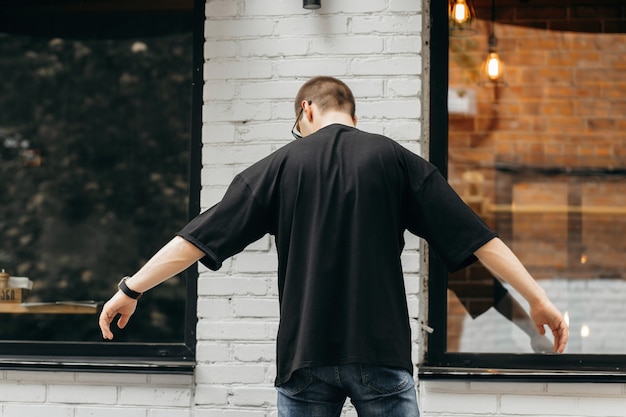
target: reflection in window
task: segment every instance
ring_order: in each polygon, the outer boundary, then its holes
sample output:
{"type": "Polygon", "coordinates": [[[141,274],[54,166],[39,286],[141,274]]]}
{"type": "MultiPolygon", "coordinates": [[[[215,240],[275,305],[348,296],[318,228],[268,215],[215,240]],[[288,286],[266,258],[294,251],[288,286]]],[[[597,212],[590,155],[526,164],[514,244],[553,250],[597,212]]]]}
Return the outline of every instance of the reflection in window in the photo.
{"type": "MultiPolygon", "coordinates": [[[[108,300],[121,276],[132,273],[179,229],[187,219],[192,38],[190,34],[116,40],[63,39],[0,34],[0,182],[0,267],[13,276],[29,278],[34,284],[25,301],[34,309],[39,303],[86,304],[108,300]]],[[[13,314],[4,302],[0,307],[3,318],[0,328],[0,340],[100,341],[96,310],[81,314],[65,314],[68,310],[59,309],[57,314],[13,314]]],[[[116,341],[167,342],[183,340],[185,287],[180,277],[141,298],[143,306],[131,320],[132,331],[121,332],[116,341]]]]}
{"type": "MultiPolygon", "coordinates": [[[[606,354],[624,354],[626,343],[615,335],[626,335],[626,322],[623,304],[626,299],[626,187],[626,73],[622,66],[626,34],[560,32],[496,23],[500,55],[507,65],[507,86],[489,87],[477,85],[477,71],[487,47],[488,22],[479,21],[477,35],[450,39],[449,108],[449,182],[516,253],[562,311],[566,311],[571,327],[571,339],[566,353],[606,354]]],[[[546,339],[538,336],[526,320],[527,305],[521,297],[499,283],[478,264],[449,276],[447,352],[541,352],[547,350],[546,339]]]]}

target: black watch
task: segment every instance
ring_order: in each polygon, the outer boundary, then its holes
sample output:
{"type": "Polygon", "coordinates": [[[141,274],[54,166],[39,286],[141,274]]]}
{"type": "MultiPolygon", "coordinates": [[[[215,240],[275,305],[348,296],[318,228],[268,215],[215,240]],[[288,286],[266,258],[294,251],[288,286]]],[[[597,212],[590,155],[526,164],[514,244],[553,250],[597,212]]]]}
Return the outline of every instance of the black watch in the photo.
{"type": "Polygon", "coordinates": [[[137,292],[131,289],[127,286],[126,282],[130,277],[126,276],[121,279],[121,280],[118,285],[119,290],[129,297],[136,300],[140,298],[142,295],[142,293],[137,292]]]}

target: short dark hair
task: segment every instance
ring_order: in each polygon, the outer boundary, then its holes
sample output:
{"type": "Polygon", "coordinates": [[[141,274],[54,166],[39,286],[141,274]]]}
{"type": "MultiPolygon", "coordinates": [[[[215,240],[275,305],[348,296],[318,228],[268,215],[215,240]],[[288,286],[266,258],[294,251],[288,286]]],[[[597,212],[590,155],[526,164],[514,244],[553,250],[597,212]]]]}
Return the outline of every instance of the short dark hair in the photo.
{"type": "Polygon", "coordinates": [[[301,86],[296,96],[295,103],[295,114],[298,115],[301,109],[301,105],[302,101],[309,101],[315,103],[322,113],[328,110],[336,110],[345,112],[350,114],[353,119],[355,116],[355,100],[352,92],[348,86],[342,81],[333,77],[325,76],[319,76],[311,79],[301,86]]]}

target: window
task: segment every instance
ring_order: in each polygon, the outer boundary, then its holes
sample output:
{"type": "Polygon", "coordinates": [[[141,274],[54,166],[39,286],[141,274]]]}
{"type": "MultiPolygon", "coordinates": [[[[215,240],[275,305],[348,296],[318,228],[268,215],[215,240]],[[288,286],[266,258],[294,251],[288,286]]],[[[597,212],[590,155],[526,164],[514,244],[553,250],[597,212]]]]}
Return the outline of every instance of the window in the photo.
{"type": "Polygon", "coordinates": [[[5,366],[28,366],[44,356],[48,365],[84,363],[79,357],[103,358],[84,367],[99,367],[109,361],[121,366],[119,357],[141,358],[144,363],[140,367],[135,359],[126,360],[128,367],[147,368],[145,360],[152,358],[160,369],[193,361],[195,316],[195,271],[189,270],[144,296],[139,309],[123,333],[119,331],[113,343],[103,342],[96,322],[102,303],[112,295],[122,275],[132,274],[199,210],[199,152],[189,153],[200,144],[198,110],[194,112],[193,100],[201,99],[201,82],[191,80],[202,72],[193,70],[202,46],[194,45],[193,29],[202,27],[203,10],[195,11],[192,1],[177,2],[164,10],[148,1],[127,6],[121,2],[30,2],[26,7],[15,1],[2,6],[0,26],[1,73],[0,128],[0,267],[12,276],[0,291],[0,312],[6,319],[0,329],[0,352],[5,366]]]}
{"type": "Polygon", "coordinates": [[[449,37],[446,5],[432,5],[431,68],[448,67],[449,74],[431,73],[431,159],[445,173],[454,188],[509,245],[570,321],[570,340],[565,355],[547,355],[552,339],[539,336],[528,320],[526,302],[507,286],[499,283],[479,263],[450,275],[432,255],[430,274],[430,326],[436,330],[430,337],[427,365],[467,368],[620,371],[626,354],[623,301],[626,297],[625,259],[623,255],[626,244],[626,137],[624,127],[626,73],[620,63],[624,53],[624,23],[609,3],[594,8],[577,7],[572,1],[549,10],[530,5],[504,5],[496,10],[496,23],[491,29],[491,1],[473,1],[477,14],[476,33],[465,37],[449,37]],[[480,65],[487,53],[489,33],[496,34],[500,56],[506,66],[505,85],[480,84],[480,65]]]}

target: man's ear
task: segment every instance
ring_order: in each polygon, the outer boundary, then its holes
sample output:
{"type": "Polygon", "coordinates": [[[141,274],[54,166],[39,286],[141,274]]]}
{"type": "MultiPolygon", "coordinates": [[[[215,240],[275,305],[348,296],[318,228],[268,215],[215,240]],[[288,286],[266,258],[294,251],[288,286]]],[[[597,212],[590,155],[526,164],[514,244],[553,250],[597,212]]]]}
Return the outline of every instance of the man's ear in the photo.
{"type": "Polygon", "coordinates": [[[313,119],[314,114],[313,116],[314,111],[313,106],[309,103],[311,102],[303,102],[303,116],[304,118],[305,116],[310,123],[313,119]]]}

